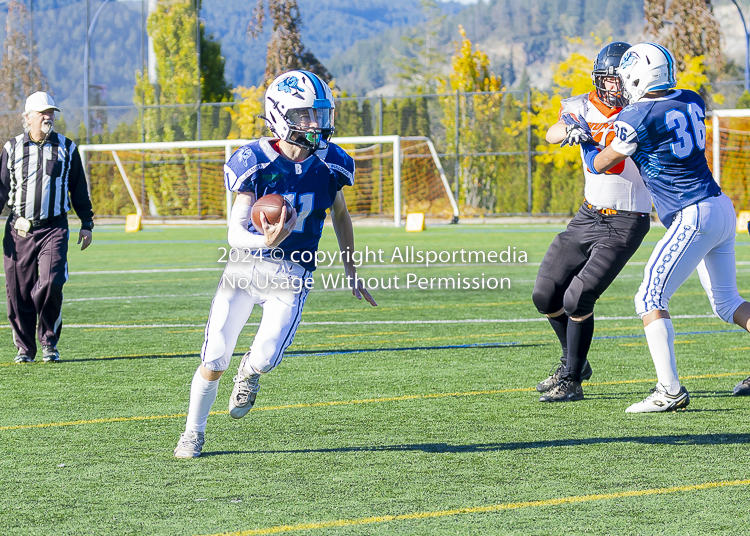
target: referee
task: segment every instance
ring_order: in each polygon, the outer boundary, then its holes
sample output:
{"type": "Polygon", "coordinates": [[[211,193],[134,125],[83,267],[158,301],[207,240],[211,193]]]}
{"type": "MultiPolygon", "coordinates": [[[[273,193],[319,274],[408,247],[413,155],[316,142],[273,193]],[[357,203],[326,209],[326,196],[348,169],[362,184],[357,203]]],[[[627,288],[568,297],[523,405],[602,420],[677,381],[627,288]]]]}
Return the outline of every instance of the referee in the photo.
{"type": "Polygon", "coordinates": [[[93,213],[81,159],[76,144],[71,140],[53,131],[55,112],[59,111],[50,95],[44,92],[36,92],[27,98],[22,116],[23,133],[8,141],[0,153],[0,209],[7,201],[12,211],[7,221],[3,243],[3,261],[6,278],[8,316],[17,350],[16,363],[34,362],[37,351],[37,339],[41,342],[43,362],[57,362],[61,357],[56,347],[61,333],[63,288],[68,276],[67,257],[69,233],[67,215],[71,205],[82,222],[78,242],[84,250],[92,243],[93,213]]]}

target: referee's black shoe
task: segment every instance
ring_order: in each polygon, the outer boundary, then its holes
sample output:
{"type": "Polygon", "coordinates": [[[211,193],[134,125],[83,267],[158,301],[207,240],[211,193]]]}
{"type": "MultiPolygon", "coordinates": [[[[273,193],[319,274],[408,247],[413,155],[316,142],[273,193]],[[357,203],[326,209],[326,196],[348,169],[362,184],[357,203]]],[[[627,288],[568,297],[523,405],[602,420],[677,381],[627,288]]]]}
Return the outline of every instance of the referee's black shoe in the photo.
{"type": "Polygon", "coordinates": [[[562,402],[582,400],[584,396],[581,384],[575,381],[564,379],[560,381],[548,391],[542,395],[539,399],[540,402],[562,402]]]}
{"type": "MultiPolygon", "coordinates": [[[[543,393],[548,391],[558,383],[564,367],[562,363],[553,371],[551,371],[550,376],[537,384],[536,389],[538,392],[543,393]]],[[[581,374],[581,382],[590,379],[593,373],[592,369],[587,359],[581,374]]]]}

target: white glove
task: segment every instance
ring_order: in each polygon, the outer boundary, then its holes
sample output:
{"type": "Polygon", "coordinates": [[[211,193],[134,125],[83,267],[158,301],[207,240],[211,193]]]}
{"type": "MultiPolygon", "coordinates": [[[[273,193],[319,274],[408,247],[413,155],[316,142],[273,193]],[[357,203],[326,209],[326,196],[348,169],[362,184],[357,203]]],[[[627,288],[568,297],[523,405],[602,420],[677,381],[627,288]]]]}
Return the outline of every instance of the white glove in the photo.
{"type": "Polygon", "coordinates": [[[566,136],[559,146],[563,147],[567,145],[573,146],[593,141],[590,130],[588,130],[579,124],[574,124],[572,125],[566,125],[566,136]]]}

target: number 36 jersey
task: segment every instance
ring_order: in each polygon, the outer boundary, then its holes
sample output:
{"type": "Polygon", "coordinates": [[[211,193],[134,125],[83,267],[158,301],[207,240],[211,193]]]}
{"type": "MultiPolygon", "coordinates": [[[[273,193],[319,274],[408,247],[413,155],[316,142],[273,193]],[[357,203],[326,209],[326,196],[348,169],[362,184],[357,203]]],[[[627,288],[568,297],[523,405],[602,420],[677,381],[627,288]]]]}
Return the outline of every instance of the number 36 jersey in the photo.
{"type": "MultiPolygon", "coordinates": [[[[271,138],[260,138],[238,149],[224,166],[225,184],[229,190],[240,193],[253,193],[257,199],[268,194],[279,194],[287,198],[298,213],[297,223],[293,231],[278,247],[283,253],[285,259],[298,263],[310,271],[315,270],[314,258],[322,232],[327,210],[331,208],[338,191],[344,187],[353,185],[355,165],[353,159],[340,147],[330,142],[325,149],[319,150],[301,162],[293,162],[280,155],[271,144],[277,141],[271,138]]],[[[268,248],[262,254],[280,260],[268,248]]],[[[250,223],[248,231],[261,235],[250,223]]]]}
{"type": "Polygon", "coordinates": [[[713,178],[705,157],[706,134],[705,123],[705,103],[697,93],[689,90],[674,90],[662,98],[644,99],[625,107],[620,113],[615,123],[616,138],[610,146],[619,153],[630,156],[638,167],[642,177],[651,192],[660,220],[668,227],[676,213],[682,209],[721,192],[720,188],[713,178]]]}

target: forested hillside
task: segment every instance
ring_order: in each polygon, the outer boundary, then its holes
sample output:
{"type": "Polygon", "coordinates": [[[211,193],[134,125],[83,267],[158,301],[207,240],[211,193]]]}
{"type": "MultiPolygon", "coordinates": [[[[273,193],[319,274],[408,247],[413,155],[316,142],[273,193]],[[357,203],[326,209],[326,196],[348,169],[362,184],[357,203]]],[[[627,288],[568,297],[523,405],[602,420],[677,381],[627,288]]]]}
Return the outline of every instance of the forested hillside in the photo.
{"type": "MultiPolygon", "coordinates": [[[[531,83],[543,86],[545,66],[560,57],[568,36],[588,36],[593,30],[598,36],[620,39],[636,34],[642,29],[642,3],[637,0],[495,0],[467,7],[454,3],[438,4],[446,17],[440,26],[435,47],[445,54],[446,62],[452,53],[458,25],[463,24],[470,38],[489,54],[493,69],[509,84],[519,84],[525,67],[531,83]]],[[[426,19],[417,0],[299,0],[302,17],[304,42],[327,66],[336,77],[338,85],[352,93],[363,94],[383,86],[394,91],[395,60],[403,49],[402,36],[420,32],[426,19]]],[[[91,48],[91,83],[107,85],[107,102],[111,105],[132,104],[134,73],[143,64],[141,1],[120,1],[105,5],[92,35],[91,48]]],[[[82,99],[82,74],[86,4],[83,0],[40,1],[35,16],[35,34],[41,66],[58,98],[64,106],[80,106],[82,99]]],[[[201,15],[208,29],[221,44],[226,63],[226,78],[233,87],[255,85],[261,79],[264,67],[268,31],[257,40],[247,38],[246,29],[255,2],[228,0],[203,0],[201,15]]],[[[91,15],[102,4],[91,0],[91,15]]],[[[4,37],[4,23],[0,29],[0,37],[4,37]]]]}
{"type": "MultiPolygon", "coordinates": [[[[305,44],[324,61],[350,47],[355,41],[370,38],[394,27],[416,24],[422,17],[418,0],[298,0],[304,24],[303,37],[305,44]]],[[[81,106],[86,4],[84,0],[35,0],[34,36],[42,69],[47,76],[55,95],[65,107],[81,106]]],[[[132,105],[135,71],[142,66],[141,27],[141,0],[109,2],[102,10],[92,34],[91,47],[91,84],[106,84],[109,105],[132,105]]],[[[255,41],[247,37],[246,28],[256,1],[220,0],[203,0],[201,14],[207,28],[221,44],[226,63],[226,79],[234,86],[257,84],[262,76],[265,64],[266,44],[269,30],[255,41]]],[[[5,6],[0,4],[0,40],[5,38],[5,6]]],[[[440,6],[447,13],[457,13],[463,6],[452,2],[440,6]]],[[[91,17],[102,3],[91,0],[91,17]]]]}
{"type": "MultiPolygon", "coordinates": [[[[567,36],[588,36],[592,31],[604,38],[624,39],[638,34],[643,27],[642,2],[634,0],[494,0],[466,7],[456,3],[439,3],[440,8],[446,16],[439,28],[435,47],[444,54],[447,63],[458,35],[458,25],[463,24],[469,38],[490,56],[493,70],[503,76],[504,84],[519,85],[526,67],[528,81],[536,85],[545,85],[546,66],[563,56],[567,36]]],[[[335,76],[340,87],[361,95],[385,85],[385,91],[395,91],[394,75],[396,59],[404,48],[401,36],[419,34],[424,26],[425,16],[417,0],[298,0],[303,18],[303,41],[326,65],[335,76]]],[[[56,96],[65,107],[81,106],[86,4],[83,0],[35,0],[34,33],[41,65],[56,96]]],[[[130,105],[133,98],[134,72],[143,65],[141,1],[112,1],[104,7],[92,35],[90,83],[106,85],[108,105],[130,105]]],[[[221,44],[226,63],[226,78],[233,87],[256,85],[263,75],[268,31],[255,41],[247,37],[246,29],[255,1],[203,0],[201,14],[208,30],[221,44]]],[[[0,38],[4,37],[4,14],[0,7],[0,38]]],[[[91,15],[102,3],[91,0],[91,15]]]]}
{"type": "MultiPolygon", "coordinates": [[[[458,24],[463,25],[469,38],[490,56],[493,70],[501,75],[509,85],[519,82],[525,66],[532,83],[538,85],[547,85],[544,73],[548,64],[563,57],[568,36],[589,37],[592,31],[604,39],[611,37],[619,41],[637,36],[643,30],[643,2],[638,0],[495,0],[489,3],[481,2],[445,19],[439,29],[437,46],[449,57],[453,52],[453,41],[458,39],[458,24]]],[[[412,28],[396,28],[376,37],[358,43],[329,62],[329,67],[341,85],[359,94],[378,87],[393,83],[394,66],[393,57],[403,50],[401,36],[412,34],[412,28]]]]}

